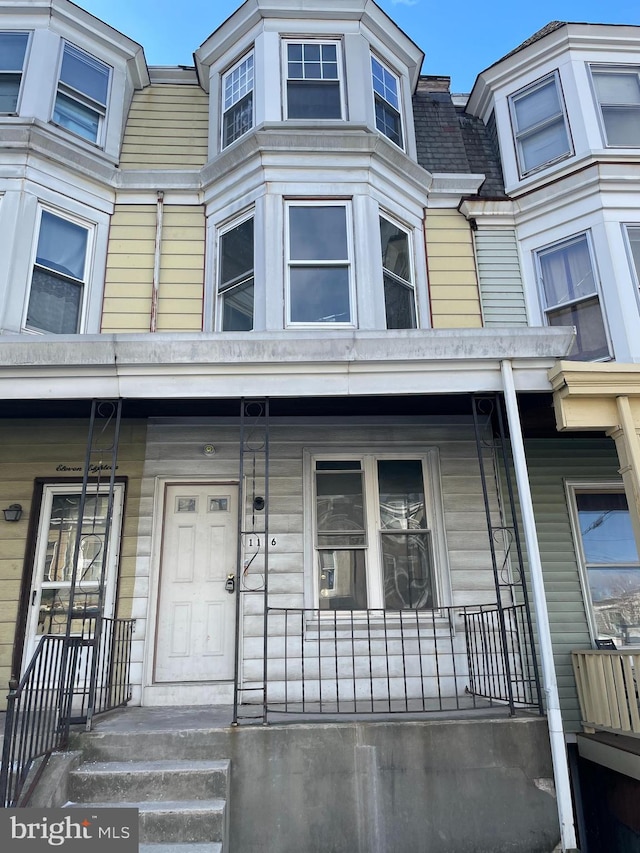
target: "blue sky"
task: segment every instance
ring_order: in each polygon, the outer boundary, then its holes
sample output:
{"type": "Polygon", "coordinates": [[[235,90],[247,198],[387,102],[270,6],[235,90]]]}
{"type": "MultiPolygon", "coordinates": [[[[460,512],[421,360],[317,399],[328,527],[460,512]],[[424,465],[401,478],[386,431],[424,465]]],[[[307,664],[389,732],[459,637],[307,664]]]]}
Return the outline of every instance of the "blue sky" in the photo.
{"type": "MultiPolygon", "coordinates": [[[[640,1],[629,0],[541,0],[531,3],[515,3],[511,0],[461,0],[451,4],[434,0],[378,0],[379,4],[426,53],[423,73],[449,75],[452,79],[452,92],[465,92],[470,90],[478,73],[515,47],[551,20],[609,23],[626,23],[640,25],[640,1]]],[[[149,65],[191,65],[193,51],[241,4],[240,0],[78,0],[78,4],[143,45],[149,65]]]]}

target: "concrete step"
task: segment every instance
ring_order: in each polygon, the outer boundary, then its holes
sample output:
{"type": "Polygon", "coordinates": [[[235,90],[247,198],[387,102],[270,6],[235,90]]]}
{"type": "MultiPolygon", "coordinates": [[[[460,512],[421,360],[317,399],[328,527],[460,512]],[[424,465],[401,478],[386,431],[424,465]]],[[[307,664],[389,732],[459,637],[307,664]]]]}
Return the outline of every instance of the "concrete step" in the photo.
{"type": "Polygon", "coordinates": [[[96,801],[120,801],[133,799],[137,801],[190,800],[226,798],[228,789],[229,760],[174,760],[115,762],[91,762],[83,764],[69,775],[68,786],[68,795],[71,800],[96,801]]]}
{"type": "Polygon", "coordinates": [[[220,842],[224,841],[226,802],[221,799],[206,800],[114,802],[69,802],[65,806],[88,810],[92,808],[135,808],[139,810],[140,842],[184,843],[197,842],[220,842]]]}
{"type": "Polygon", "coordinates": [[[215,842],[211,843],[193,843],[189,844],[175,843],[160,843],[140,844],[138,853],[223,853],[223,846],[221,842],[215,842]]]}
{"type": "Polygon", "coordinates": [[[72,733],[70,740],[70,749],[81,750],[85,761],[116,761],[120,762],[135,761],[148,761],[169,759],[182,760],[216,760],[229,758],[229,733],[233,730],[228,727],[217,728],[168,731],[97,731],[86,733],[72,733]]]}

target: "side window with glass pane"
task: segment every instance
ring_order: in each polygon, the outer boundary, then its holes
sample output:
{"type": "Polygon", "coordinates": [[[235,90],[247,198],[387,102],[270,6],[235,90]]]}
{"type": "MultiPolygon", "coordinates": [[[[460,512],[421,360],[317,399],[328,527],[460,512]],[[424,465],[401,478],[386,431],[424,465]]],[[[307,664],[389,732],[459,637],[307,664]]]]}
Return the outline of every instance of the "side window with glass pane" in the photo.
{"type": "Polygon", "coordinates": [[[89,229],[46,211],[42,211],[39,234],[27,310],[25,326],[29,329],[44,332],[62,334],[73,334],[79,332],[85,288],[89,229]]]}
{"type": "Polygon", "coordinates": [[[587,235],[584,234],[537,252],[538,271],[546,319],[549,325],[572,326],[576,327],[576,338],[569,357],[578,360],[601,360],[609,357],[609,348],[597,289],[596,278],[587,235]]]}
{"type": "Polygon", "coordinates": [[[542,167],[570,155],[571,149],[568,126],[557,73],[553,73],[537,83],[514,95],[509,99],[518,160],[521,174],[525,175],[542,167]]]}
{"type": "Polygon", "coordinates": [[[223,110],[222,121],[222,148],[226,147],[248,132],[253,126],[254,120],[253,116],[254,102],[253,94],[254,86],[254,57],[252,52],[239,62],[223,76],[222,87],[223,110]]]}
{"type": "Polygon", "coordinates": [[[287,117],[301,119],[342,119],[342,101],[339,72],[339,58],[338,43],[304,42],[286,43],[287,88],[286,93],[287,117]]]}
{"type": "Polygon", "coordinates": [[[65,43],[53,115],[53,122],[92,142],[99,142],[103,123],[106,115],[110,70],[108,66],[75,46],[65,43]]]}
{"type": "Polygon", "coordinates": [[[606,144],[615,147],[640,147],[640,67],[622,67],[590,66],[596,97],[601,114],[606,144]]]}
{"type": "Polygon", "coordinates": [[[219,281],[218,286],[219,308],[221,318],[220,325],[221,331],[247,331],[253,329],[254,293],[254,219],[249,218],[221,234],[219,240],[219,281]]]}
{"type": "Polygon", "coordinates": [[[22,32],[8,32],[0,32],[0,113],[10,114],[17,112],[17,107],[29,34],[22,32]]]}
{"type": "Polygon", "coordinates": [[[398,77],[376,58],[372,56],[371,60],[372,80],[376,126],[379,131],[398,146],[404,149],[401,113],[400,108],[399,81],[398,77]]]}
{"type": "Polygon", "coordinates": [[[640,288],[640,225],[626,225],[626,231],[632,264],[635,272],[636,282],[640,288]]]}
{"type": "Polygon", "coordinates": [[[391,222],[381,217],[380,224],[384,291],[385,301],[386,325],[388,329],[412,329],[417,327],[416,318],[415,293],[412,281],[412,269],[409,234],[391,222]]]}
{"type": "Polygon", "coordinates": [[[640,644],[640,564],[625,494],[615,491],[598,492],[597,491],[576,491],[575,498],[585,573],[591,602],[592,615],[598,639],[613,639],[617,646],[633,644],[640,644]]]}
{"type": "Polygon", "coordinates": [[[288,208],[289,283],[288,302],[289,324],[305,324],[325,323],[348,324],[352,323],[349,247],[347,220],[347,206],[343,204],[328,205],[318,204],[291,204],[288,208]]]}

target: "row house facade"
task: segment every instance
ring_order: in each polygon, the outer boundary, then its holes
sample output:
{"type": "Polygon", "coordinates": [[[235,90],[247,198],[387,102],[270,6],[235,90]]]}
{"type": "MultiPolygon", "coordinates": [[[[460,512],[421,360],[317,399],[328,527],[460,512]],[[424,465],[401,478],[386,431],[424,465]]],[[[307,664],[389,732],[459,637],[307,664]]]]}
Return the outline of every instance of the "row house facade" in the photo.
{"type": "MultiPolygon", "coordinates": [[[[570,652],[607,640],[629,649],[637,640],[639,459],[635,394],[639,315],[638,106],[637,28],[554,23],[481,74],[468,98],[451,96],[447,77],[421,76],[423,53],[372,0],[247,0],[194,53],[194,67],[147,67],[141,46],[66,0],[0,2],[0,494],[8,512],[0,526],[0,680],[19,682],[46,637],[87,639],[77,669],[92,670],[91,638],[107,624],[129,626],[131,706],[229,706],[238,724],[297,714],[472,714],[494,708],[548,715],[556,802],[532,776],[510,786],[510,795],[532,805],[518,826],[542,849],[576,847],[568,769],[583,719],[570,652]]],[[[485,821],[486,849],[508,849],[514,826],[485,821]]],[[[252,829],[232,812],[232,839],[249,851],[252,829]]]]}

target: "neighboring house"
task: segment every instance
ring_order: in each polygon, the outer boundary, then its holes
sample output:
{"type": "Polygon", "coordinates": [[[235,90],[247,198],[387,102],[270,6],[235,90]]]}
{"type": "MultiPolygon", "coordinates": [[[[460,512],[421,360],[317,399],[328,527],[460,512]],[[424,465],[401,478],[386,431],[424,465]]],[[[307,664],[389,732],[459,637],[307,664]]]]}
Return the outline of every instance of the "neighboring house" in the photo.
{"type": "Polygon", "coordinates": [[[640,768],[634,745],[639,732],[631,654],[640,637],[637,597],[640,586],[640,395],[640,63],[640,27],[553,22],[478,76],[466,110],[492,128],[500,149],[506,191],[513,201],[528,316],[533,324],[575,327],[577,334],[568,360],[560,360],[550,373],[558,430],[573,437],[556,458],[552,443],[530,443],[529,458],[561,695],[565,696],[565,729],[578,731],[580,719],[603,734],[577,736],[579,754],[600,769],[583,769],[589,813],[600,813],[605,802],[617,817],[605,830],[626,850],[636,845],[621,803],[629,796],[637,797],[640,768]],[[625,652],[604,651],[576,657],[582,700],[581,716],[574,699],[569,651],[593,646],[598,641],[611,641],[625,652]]]}
{"type": "MultiPolygon", "coordinates": [[[[0,522],[0,679],[19,679],[42,636],[76,634],[95,624],[96,613],[136,622],[131,649],[132,705],[233,705],[239,722],[276,714],[405,711],[428,723],[430,710],[451,719],[496,708],[537,709],[541,700],[523,579],[532,575],[542,655],[548,606],[565,731],[572,740],[581,720],[569,652],[602,636],[634,642],[638,559],[626,529],[637,513],[631,406],[616,400],[633,381],[640,221],[631,190],[637,158],[624,135],[632,124],[634,71],[616,51],[632,51],[638,28],[557,25],[480,75],[468,103],[450,95],[447,77],[421,76],[422,52],[371,0],[248,0],[195,51],[195,68],[147,68],[141,47],[65,0],[37,0],[25,6],[0,1],[0,499],[24,512],[18,523],[0,522]],[[113,401],[97,407],[110,440],[87,439],[91,400],[113,401]],[[616,522],[615,584],[597,547],[616,522]],[[612,120],[605,95],[620,82],[629,100],[612,120]],[[612,50],[590,58],[587,36],[596,31],[612,50]],[[552,389],[560,428],[588,430],[579,436],[556,432],[552,389]],[[540,600],[540,561],[548,598],[540,600]]],[[[541,721],[500,719],[465,747],[470,768],[477,750],[500,742],[499,759],[477,758],[483,774],[459,805],[477,820],[471,830],[444,797],[431,816],[438,844],[508,844],[515,834],[550,849],[558,840],[557,815],[532,760],[541,721]],[[506,802],[486,789],[514,799],[512,822],[495,823],[506,802]]],[[[552,736],[564,845],[570,837],[563,733],[556,727],[552,736]]],[[[396,749],[384,785],[412,777],[413,749],[396,749]]],[[[545,696],[553,698],[554,668],[543,658],[545,696]]],[[[421,808],[422,787],[411,784],[406,809],[421,808]]]]}

